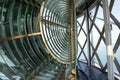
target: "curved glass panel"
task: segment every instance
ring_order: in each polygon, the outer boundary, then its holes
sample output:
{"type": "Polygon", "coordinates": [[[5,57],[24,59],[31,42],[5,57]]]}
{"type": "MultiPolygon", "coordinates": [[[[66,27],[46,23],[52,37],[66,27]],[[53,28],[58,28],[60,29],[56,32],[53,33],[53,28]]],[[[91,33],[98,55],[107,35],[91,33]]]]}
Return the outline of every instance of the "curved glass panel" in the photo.
{"type": "Polygon", "coordinates": [[[71,43],[71,33],[70,28],[71,30],[70,24],[71,26],[70,21],[70,7],[69,5],[70,1],[68,0],[63,0],[65,1],[59,0],[48,0],[42,5],[43,7],[43,12],[39,15],[43,17],[39,19],[41,19],[39,23],[43,25],[40,25],[40,31],[41,29],[43,39],[46,46],[49,52],[54,58],[63,63],[69,63],[73,61],[74,61],[74,57],[72,57],[70,56],[74,53],[71,52],[71,46],[74,46],[71,43]]]}

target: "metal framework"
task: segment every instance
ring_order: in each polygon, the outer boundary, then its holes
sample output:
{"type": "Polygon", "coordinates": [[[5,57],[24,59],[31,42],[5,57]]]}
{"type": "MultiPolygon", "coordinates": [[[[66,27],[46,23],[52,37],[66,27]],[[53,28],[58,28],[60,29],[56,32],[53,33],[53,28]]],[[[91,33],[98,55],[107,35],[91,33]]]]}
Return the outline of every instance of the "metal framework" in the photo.
{"type": "Polygon", "coordinates": [[[114,80],[114,77],[117,77],[118,80],[120,78],[119,73],[120,75],[120,60],[118,56],[120,56],[119,51],[119,40],[120,38],[119,33],[120,35],[119,29],[120,24],[119,20],[120,20],[116,15],[117,14],[113,12],[115,8],[113,7],[116,7],[116,11],[118,8],[118,10],[120,9],[116,6],[117,0],[109,0],[109,9],[107,9],[107,0],[101,0],[103,1],[99,1],[94,8],[88,8],[89,14],[84,13],[82,16],[77,19],[77,25],[78,29],[77,33],[78,37],[78,50],[79,54],[77,58],[79,60],[77,61],[82,61],[88,63],[89,65],[93,65],[99,68],[104,72],[108,72],[108,79],[110,80],[114,80]],[[88,17],[86,22],[85,18],[88,17]],[[110,17],[109,16],[109,11],[110,13],[110,17]],[[88,42],[88,46],[87,48],[87,44],[88,42]],[[91,53],[91,55],[87,55],[91,53]],[[109,22],[109,17],[110,19],[110,21],[109,22]],[[110,36],[112,35],[113,37],[110,36]],[[86,28],[87,25],[87,29],[86,28]],[[89,35],[89,39],[88,37],[89,35]],[[90,39],[90,43],[89,41],[90,39]],[[86,23],[87,21],[87,24],[86,23]],[[115,35],[117,36],[114,36],[115,35]]]}

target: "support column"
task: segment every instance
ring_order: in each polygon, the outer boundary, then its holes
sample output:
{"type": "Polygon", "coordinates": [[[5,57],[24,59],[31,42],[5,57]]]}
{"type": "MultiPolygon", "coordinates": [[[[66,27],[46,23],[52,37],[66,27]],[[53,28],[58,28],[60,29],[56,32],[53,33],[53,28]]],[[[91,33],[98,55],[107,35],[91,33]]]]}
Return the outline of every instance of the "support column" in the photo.
{"type": "Polygon", "coordinates": [[[77,39],[78,41],[77,32],[77,25],[76,21],[77,23],[76,12],[76,7],[75,6],[76,0],[73,0],[73,3],[74,7],[73,5],[74,11],[74,36],[75,40],[74,44],[75,48],[74,46],[74,51],[75,55],[74,53],[75,59],[75,67],[74,65],[75,69],[75,80],[78,80],[77,73],[77,67],[76,69],[77,63],[77,58],[78,50],[78,46],[77,39]]]}
{"type": "Polygon", "coordinates": [[[112,43],[111,39],[112,41],[111,37],[111,33],[110,22],[110,14],[108,4],[108,0],[102,0],[103,2],[103,11],[104,15],[105,27],[105,31],[106,45],[107,58],[107,62],[108,74],[108,80],[114,80],[114,75],[113,64],[113,60],[114,56],[113,55],[112,43]]]}
{"type": "MultiPolygon", "coordinates": [[[[88,53],[87,52],[88,56],[88,65],[90,68],[91,64],[91,55],[90,42],[90,31],[89,26],[90,28],[89,23],[89,10],[87,8],[86,15],[86,23],[87,35],[87,47],[88,51],[87,49],[88,53]]],[[[86,5],[87,7],[87,4],[86,5]]]]}
{"type": "Polygon", "coordinates": [[[70,36],[71,40],[70,42],[72,43],[70,43],[71,49],[70,48],[71,52],[71,58],[73,61],[73,58],[75,62],[76,58],[76,55],[77,51],[76,53],[77,49],[77,33],[76,29],[77,31],[76,26],[76,20],[75,15],[76,17],[75,11],[74,0],[70,0],[70,26],[71,32],[70,30],[71,33],[70,34],[71,38],[70,36]]]}
{"type": "MultiPolygon", "coordinates": [[[[76,69],[76,65],[77,61],[76,63],[77,58],[76,60],[77,48],[77,32],[76,19],[76,11],[75,4],[75,0],[67,0],[70,1],[70,9],[71,13],[70,18],[71,22],[70,20],[71,28],[71,41],[72,45],[70,46],[72,46],[71,51],[72,49],[72,56],[74,60],[75,58],[75,62],[71,65],[73,65],[73,69],[74,73],[77,73],[76,69]]],[[[74,78],[75,77],[74,79],[77,80],[77,75],[75,74],[74,78]]]]}

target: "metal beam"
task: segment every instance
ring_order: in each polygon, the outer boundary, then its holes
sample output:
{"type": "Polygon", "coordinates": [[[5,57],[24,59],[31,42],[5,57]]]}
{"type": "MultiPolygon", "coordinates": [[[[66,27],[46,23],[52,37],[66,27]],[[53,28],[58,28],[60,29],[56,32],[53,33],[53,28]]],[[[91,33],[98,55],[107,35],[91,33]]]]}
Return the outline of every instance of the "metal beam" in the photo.
{"type": "MultiPolygon", "coordinates": [[[[87,8],[86,13],[86,23],[87,35],[87,40],[88,52],[88,66],[91,66],[91,55],[90,42],[90,34],[89,21],[89,10],[87,8]]],[[[87,4],[86,3],[86,5],[87,5],[87,4]]]]}
{"type": "Polygon", "coordinates": [[[13,40],[22,38],[35,36],[41,35],[41,32],[36,32],[38,33],[33,33],[22,35],[15,36],[4,38],[0,39],[0,43],[1,42],[9,40],[13,40]]]}
{"type": "Polygon", "coordinates": [[[55,27],[61,27],[62,28],[69,29],[69,27],[65,26],[55,22],[44,19],[41,20],[41,21],[49,24],[56,25],[55,27]]]}
{"type": "Polygon", "coordinates": [[[108,0],[102,0],[103,2],[103,11],[104,15],[105,27],[105,31],[106,43],[106,47],[107,57],[107,61],[108,65],[107,63],[108,71],[108,80],[114,80],[114,76],[113,65],[113,59],[114,57],[112,47],[111,34],[110,21],[110,14],[108,4],[108,0]]]}

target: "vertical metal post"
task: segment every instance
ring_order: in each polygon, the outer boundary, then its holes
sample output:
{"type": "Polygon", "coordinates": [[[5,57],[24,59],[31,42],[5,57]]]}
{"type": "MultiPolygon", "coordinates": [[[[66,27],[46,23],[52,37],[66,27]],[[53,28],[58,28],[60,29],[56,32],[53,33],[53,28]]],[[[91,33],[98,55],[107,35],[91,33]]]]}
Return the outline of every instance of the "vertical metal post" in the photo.
{"type": "Polygon", "coordinates": [[[72,60],[74,59],[75,61],[76,55],[76,47],[77,49],[76,42],[77,42],[76,35],[77,37],[76,25],[75,12],[74,4],[74,0],[70,0],[70,14],[71,12],[70,17],[70,21],[71,35],[71,52],[72,56],[71,54],[72,60]]]}
{"type": "MultiPolygon", "coordinates": [[[[87,7],[86,15],[86,22],[87,34],[87,43],[88,49],[87,47],[88,51],[88,66],[91,66],[91,55],[90,42],[90,36],[89,23],[89,11],[87,7]]],[[[87,6],[87,4],[85,5],[87,6]]]]}
{"type": "MultiPolygon", "coordinates": [[[[90,31],[92,32],[88,31],[91,33],[90,36],[90,44],[93,45],[93,30],[90,31]]],[[[90,56],[91,61],[91,65],[94,65],[95,64],[94,57],[92,59],[90,56]]],[[[93,50],[90,46],[90,50],[91,52],[90,53],[92,57],[94,51],[93,50]]],[[[90,19],[92,17],[91,15],[92,13],[90,11],[89,15],[90,19]]],[[[90,20],[90,27],[92,27],[91,24],[92,26],[92,21],[90,20]]]]}
{"type": "Polygon", "coordinates": [[[75,74],[76,72],[75,76],[75,80],[78,80],[77,75],[77,67],[76,69],[77,61],[77,56],[78,50],[77,39],[78,41],[77,36],[77,25],[76,20],[77,22],[76,15],[76,7],[75,6],[76,0],[73,1],[74,7],[73,5],[74,11],[74,36],[75,40],[74,45],[74,50],[75,62],[75,74]]]}
{"type": "MultiPolygon", "coordinates": [[[[77,31],[76,27],[77,29],[76,24],[76,13],[75,9],[76,11],[75,6],[75,0],[70,0],[70,8],[71,13],[70,18],[71,22],[70,20],[71,28],[71,45],[72,49],[71,47],[72,52],[72,56],[75,61],[75,64],[74,62],[73,66],[75,69],[75,74],[76,72],[76,61],[77,47],[77,31]]],[[[77,80],[76,73],[75,75],[75,80],[77,80]]],[[[68,0],[68,1],[69,1],[69,0],[68,0]]]]}
{"type": "Polygon", "coordinates": [[[73,5],[72,0],[69,0],[71,1],[67,0],[69,1],[70,12],[70,57],[72,62],[74,52],[73,49],[74,51],[73,47],[74,49],[73,45],[74,47],[73,42],[73,5]]]}
{"type": "Polygon", "coordinates": [[[108,80],[114,80],[114,76],[113,63],[113,57],[114,59],[113,55],[112,44],[111,38],[111,34],[110,21],[110,14],[108,4],[108,0],[102,0],[103,2],[103,10],[104,16],[105,26],[105,30],[106,44],[106,48],[107,56],[107,60],[108,74],[108,80]]]}

